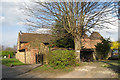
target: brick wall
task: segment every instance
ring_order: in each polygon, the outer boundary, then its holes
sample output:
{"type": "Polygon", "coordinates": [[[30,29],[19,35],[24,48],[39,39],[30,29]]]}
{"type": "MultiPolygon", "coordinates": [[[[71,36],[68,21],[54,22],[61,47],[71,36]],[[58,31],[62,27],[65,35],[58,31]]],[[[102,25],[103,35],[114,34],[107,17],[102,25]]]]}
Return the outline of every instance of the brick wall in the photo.
{"type": "Polygon", "coordinates": [[[32,49],[27,51],[26,52],[26,64],[36,64],[36,54],[38,54],[38,50],[32,49]]]}
{"type": "Polygon", "coordinates": [[[26,51],[26,64],[31,64],[31,58],[32,60],[31,52],[30,51],[26,51]]]}
{"type": "Polygon", "coordinates": [[[16,59],[17,59],[22,62],[25,63],[25,52],[18,52],[20,53],[16,53],[16,59]]]}
{"type": "Polygon", "coordinates": [[[40,45],[40,50],[36,48],[34,49],[30,48],[32,49],[26,49],[25,52],[19,52],[19,50],[16,54],[16,59],[17,59],[22,62],[28,64],[36,64],[36,56],[38,53],[39,52],[41,54],[43,54],[43,60],[44,64],[47,64],[47,55],[49,51],[49,48],[45,45],[42,43],[40,45]]]}

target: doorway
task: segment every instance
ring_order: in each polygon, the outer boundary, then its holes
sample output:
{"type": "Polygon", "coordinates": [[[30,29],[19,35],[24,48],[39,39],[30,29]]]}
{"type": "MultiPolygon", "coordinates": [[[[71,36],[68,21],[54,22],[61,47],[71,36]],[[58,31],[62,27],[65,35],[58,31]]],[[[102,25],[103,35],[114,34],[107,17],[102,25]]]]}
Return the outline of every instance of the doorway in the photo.
{"type": "Polygon", "coordinates": [[[42,64],[43,66],[43,54],[36,54],[36,64],[42,64]]]}

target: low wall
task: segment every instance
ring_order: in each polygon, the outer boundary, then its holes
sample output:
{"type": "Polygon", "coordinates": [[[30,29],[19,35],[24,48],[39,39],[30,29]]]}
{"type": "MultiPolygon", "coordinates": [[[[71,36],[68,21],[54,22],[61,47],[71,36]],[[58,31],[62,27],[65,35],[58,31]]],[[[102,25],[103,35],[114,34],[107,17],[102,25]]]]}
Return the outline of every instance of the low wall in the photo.
{"type": "Polygon", "coordinates": [[[17,59],[22,62],[25,63],[25,52],[19,52],[17,53],[16,54],[16,59],[17,59]]]}

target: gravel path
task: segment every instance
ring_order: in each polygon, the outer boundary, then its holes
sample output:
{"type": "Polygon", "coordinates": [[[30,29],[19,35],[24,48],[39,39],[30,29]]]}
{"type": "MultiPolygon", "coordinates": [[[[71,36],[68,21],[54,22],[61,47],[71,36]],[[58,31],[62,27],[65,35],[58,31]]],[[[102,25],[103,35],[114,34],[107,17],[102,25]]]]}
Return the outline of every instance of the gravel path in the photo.
{"type": "Polygon", "coordinates": [[[115,72],[110,69],[103,67],[97,66],[93,65],[95,66],[91,65],[87,65],[89,66],[79,67],[77,68],[73,71],[65,75],[61,75],[54,78],[113,78],[118,76],[115,72]]]}

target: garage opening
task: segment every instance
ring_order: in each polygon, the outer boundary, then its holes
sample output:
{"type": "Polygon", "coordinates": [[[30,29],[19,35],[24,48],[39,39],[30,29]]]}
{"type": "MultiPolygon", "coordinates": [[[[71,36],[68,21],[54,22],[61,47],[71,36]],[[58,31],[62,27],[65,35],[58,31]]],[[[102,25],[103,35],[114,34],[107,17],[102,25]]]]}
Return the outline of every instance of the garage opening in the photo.
{"type": "Polygon", "coordinates": [[[80,58],[82,62],[89,62],[94,60],[93,57],[93,53],[94,51],[90,49],[82,49],[80,53],[80,58]]]}

